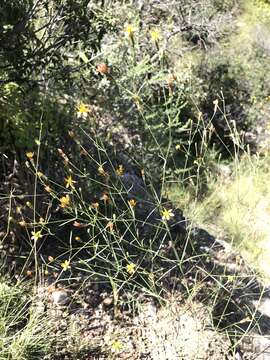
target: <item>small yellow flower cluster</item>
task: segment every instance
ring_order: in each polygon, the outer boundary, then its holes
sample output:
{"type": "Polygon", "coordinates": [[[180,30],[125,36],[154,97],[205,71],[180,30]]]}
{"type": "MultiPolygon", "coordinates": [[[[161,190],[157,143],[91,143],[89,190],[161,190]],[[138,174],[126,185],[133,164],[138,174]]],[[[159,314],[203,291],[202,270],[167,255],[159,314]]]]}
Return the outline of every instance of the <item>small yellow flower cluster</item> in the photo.
{"type": "Polygon", "coordinates": [[[60,207],[65,208],[69,207],[70,205],[70,197],[68,194],[60,198],[60,207]]]}
{"type": "Polygon", "coordinates": [[[33,159],[34,155],[34,152],[28,151],[30,152],[26,152],[26,156],[29,160],[33,159]]]}
{"type": "Polygon", "coordinates": [[[103,165],[100,165],[98,168],[98,174],[101,176],[106,177],[107,175],[107,173],[104,168],[103,165]]]}
{"type": "Polygon", "coordinates": [[[134,263],[130,263],[126,265],[126,269],[127,273],[130,273],[128,274],[132,275],[134,274],[136,269],[136,265],[134,263]]]}

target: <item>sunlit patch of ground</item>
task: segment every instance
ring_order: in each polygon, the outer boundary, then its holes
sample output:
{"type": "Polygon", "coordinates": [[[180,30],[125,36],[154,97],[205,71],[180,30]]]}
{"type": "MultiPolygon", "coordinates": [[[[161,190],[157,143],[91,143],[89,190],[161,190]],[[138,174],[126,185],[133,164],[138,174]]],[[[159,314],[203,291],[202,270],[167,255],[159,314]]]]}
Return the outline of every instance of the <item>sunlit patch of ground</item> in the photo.
{"type": "MultiPolygon", "coordinates": [[[[270,201],[269,196],[267,199],[263,198],[257,205],[255,209],[254,231],[262,234],[262,240],[253,246],[257,246],[260,250],[257,260],[258,265],[260,270],[269,282],[270,280],[270,201]]],[[[270,187],[270,182],[269,185],[270,187]]]]}
{"type": "Polygon", "coordinates": [[[230,243],[241,252],[251,265],[255,266],[258,270],[265,278],[266,282],[270,282],[270,155],[263,156],[252,156],[247,155],[238,162],[224,169],[224,165],[220,167],[220,172],[215,180],[210,183],[208,194],[202,199],[193,198],[183,190],[176,186],[171,189],[171,197],[180,208],[185,209],[185,215],[201,227],[206,229],[215,236],[225,240],[230,243]]]}

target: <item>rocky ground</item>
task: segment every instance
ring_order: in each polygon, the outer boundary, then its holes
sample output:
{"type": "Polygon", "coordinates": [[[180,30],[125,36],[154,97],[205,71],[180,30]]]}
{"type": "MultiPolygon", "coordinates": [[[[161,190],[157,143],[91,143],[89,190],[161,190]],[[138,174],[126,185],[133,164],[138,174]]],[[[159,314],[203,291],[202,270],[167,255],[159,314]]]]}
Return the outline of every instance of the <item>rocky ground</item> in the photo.
{"type": "Polygon", "coordinates": [[[237,359],[250,360],[254,359],[265,360],[270,359],[270,291],[261,284],[238,253],[234,252],[225,242],[214,240],[207,232],[197,230],[198,249],[210,253],[210,260],[203,269],[201,259],[183,280],[173,278],[174,284],[164,297],[162,302],[154,300],[142,290],[138,295],[136,300],[130,301],[128,293],[120,297],[116,303],[113,295],[99,286],[81,278],[70,279],[69,286],[55,284],[53,277],[49,277],[39,286],[34,303],[43,311],[47,311],[52,321],[56,340],[65,337],[67,344],[60,343],[55,359],[85,359],[146,359],[150,360],[203,359],[237,359]],[[228,279],[217,290],[218,272],[228,279]],[[215,296],[210,298],[212,303],[204,300],[212,291],[215,296]],[[200,276],[207,271],[207,277],[200,276]],[[76,355],[73,347],[77,349],[76,355]]]}

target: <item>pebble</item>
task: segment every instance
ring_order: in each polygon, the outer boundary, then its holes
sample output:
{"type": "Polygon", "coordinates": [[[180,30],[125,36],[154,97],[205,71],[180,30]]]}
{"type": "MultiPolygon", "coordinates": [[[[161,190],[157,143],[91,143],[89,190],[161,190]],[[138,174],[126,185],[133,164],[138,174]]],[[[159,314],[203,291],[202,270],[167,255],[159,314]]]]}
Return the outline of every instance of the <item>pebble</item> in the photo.
{"type": "Polygon", "coordinates": [[[113,298],[109,297],[106,297],[103,301],[103,305],[106,307],[110,307],[113,303],[113,298]]]}
{"type": "Polygon", "coordinates": [[[67,305],[69,302],[69,297],[66,291],[64,290],[56,290],[52,292],[51,296],[54,304],[57,305],[67,305]]]}

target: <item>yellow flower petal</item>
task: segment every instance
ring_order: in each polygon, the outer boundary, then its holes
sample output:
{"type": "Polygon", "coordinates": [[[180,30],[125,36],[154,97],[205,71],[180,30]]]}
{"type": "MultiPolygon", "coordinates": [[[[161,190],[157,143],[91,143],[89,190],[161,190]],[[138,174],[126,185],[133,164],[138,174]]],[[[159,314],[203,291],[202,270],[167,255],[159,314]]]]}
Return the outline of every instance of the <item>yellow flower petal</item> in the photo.
{"type": "Polygon", "coordinates": [[[41,230],[39,231],[35,231],[37,232],[33,231],[31,232],[32,236],[31,239],[35,241],[37,241],[41,238],[42,238],[43,235],[41,234],[41,230]]]}
{"type": "Polygon", "coordinates": [[[136,265],[133,263],[129,263],[128,265],[127,263],[126,270],[130,275],[133,275],[135,273],[136,265]]]}
{"type": "Polygon", "coordinates": [[[161,213],[162,217],[162,221],[163,220],[169,221],[173,216],[174,218],[174,214],[172,210],[173,209],[168,209],[164,208],[164,209],[161,213]]]}
{"type": "Polygon", "coordinates": [[[67,271],[70,267],[70,261],[66,260],[62,263],[61,264],[62,269],[63,267],[63,271],[67,271]]]}
{"type": "Polygon", "coordinates": [[[65,177],[66,187],[66,188],[70,188],[68,187],[74,188],[74,185],[72,184],[76,183],[72,178],[72,177],[70,174],[66,179],[65,177]]]}
{"type": "Polygon", "coordinates": [[[137,202],[133,199],[132,199],[128,201],[129,206],[132,208],[134,208],[136,206],[137,202]]]}
{"type": "Polygon", "coordinates": [[[34,156],[34,152],[26,152],[26,157],[31,160],[34,156]]]}
{"type": "Polygon", "coordinates": [[[130,24],[129,24],[125,27],[124,31],[125,35],[129,38],[132,38],[134,35],[135,30],[133,26],[130,24]]]}
{"type": "Polygon", "coordinates": [[[60,207],[65,208],[69,206],[70,206],[70,198],[68,194],[65,196],[61,197],[59,201],[60,201],[60,207]]]}

